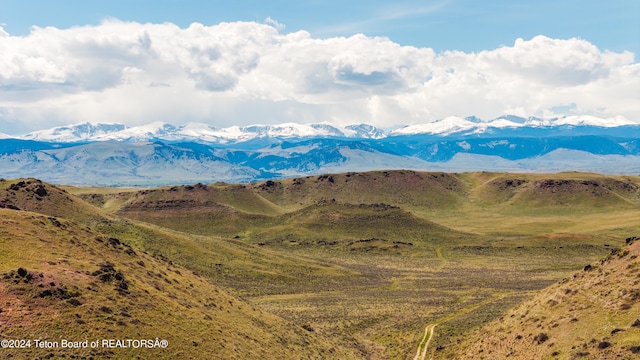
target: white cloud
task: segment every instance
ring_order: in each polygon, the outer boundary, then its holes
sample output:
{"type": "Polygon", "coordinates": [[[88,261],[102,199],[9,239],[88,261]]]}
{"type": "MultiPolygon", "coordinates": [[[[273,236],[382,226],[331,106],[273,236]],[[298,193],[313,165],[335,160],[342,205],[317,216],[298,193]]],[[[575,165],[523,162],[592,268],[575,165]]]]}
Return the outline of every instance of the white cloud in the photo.
{"type": "Polygon", "coordinates": [[[640,87],[640,67],[630,52],[616,53],[600,50],[586,40],[576,39],[561,40],[538,36],[530,40],[517,39],[513,45],[475,53],[453,51],[437,54],[431,49],[402,46],[382,37],[353,36],[316,39],[306,32],[281,33],[281,25],[268,17],[264,24],[248,22],[226,23],[210,26],[195,23],[184,29],[172,24],[146,24],[109,20],[99,25],[63,29],[34,27],[29,35],[18,38],[0,30],[0,132],[16,133],[81,121],[117,121],[132,125],[161,120],[176,124],[199,120],[223,127],[235,124],[328,121],[343,124],[364,122],[387,127],[401,124],[426,122],[451,115],[474,115],[490,119],[507,112],[522,115],[542,115],[558,109],[579,113],[607,116],[621,115],[640,121],[640,104],[637,100],[640,87]]]}
{"type": "Polygon", "coordinates": [[[286,27],[286,25],[280,23],[274,19],[269,16],[270,17],[265,18],[264,23],[273,27],[279,31],[281,31],[285,29],[286,27]]]}

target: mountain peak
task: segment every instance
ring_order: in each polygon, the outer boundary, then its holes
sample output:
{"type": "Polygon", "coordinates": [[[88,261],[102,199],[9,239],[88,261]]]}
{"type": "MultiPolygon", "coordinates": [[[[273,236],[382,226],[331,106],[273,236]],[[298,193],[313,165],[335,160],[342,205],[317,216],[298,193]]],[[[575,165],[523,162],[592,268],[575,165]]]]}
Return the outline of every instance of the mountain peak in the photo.
{"type": "Polygon", "coordinates": [[[478,124],[466,118],[462,118],[457,116],[451,116],[428,123],[409,125],[393,131],[388,135],[393,136],[412,135],[419,134],[446,135],[473,129],[478,124]]]}
{"type": "Polygon", "coordinates": [[[26,140],[47,141],[72,142],[90,141],[108,134],[119,132],[126,128],[124,124],[116,123],[94,123],[86,122],[77,124],[55,127],[47,130],[43,130],[32,132],[21,137],[21,138],[26,140]]]}
{"type": "Polygon", "coordinates": [[[600,118],[595,116],[585,115],[580,116],[566,116],[552,120],[555,124],[560,125],[588,126],[609,127],[614,127],[630,125],[640,125],[640,124],[632,121],[628,119],[623,116],[618,116],[607,118],[600,118]]]}
{"type": "Polygon", "coordinates": [[[349,125],[344,128],[347,130],[353,131],[353,137],[360,138],[380,139],[385,137],[386,135],[383,130],[371,125],[367,124],[355,124],[353,125],[349,125]]]}

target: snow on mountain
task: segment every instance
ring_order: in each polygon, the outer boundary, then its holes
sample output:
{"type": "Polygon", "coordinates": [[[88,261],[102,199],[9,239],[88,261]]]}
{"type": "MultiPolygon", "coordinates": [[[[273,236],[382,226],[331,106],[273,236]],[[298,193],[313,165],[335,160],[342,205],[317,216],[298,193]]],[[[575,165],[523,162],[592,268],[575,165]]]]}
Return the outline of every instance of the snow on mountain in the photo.
{"type": "Polygon", "coordinates": [[[342,134],[338,129],[330,125],[322,124],[313,124],[309,125],[305,124],[289,123],[283,123],[285,124],[271,125],[255,125],[244,127],[242,128],[244,132],[255,133],[257,137],[285,138],[300,137],[320,137],[341,136],[342,134]]]}
{"type": "Polygon", "coordinates": [[[618,116],[609,118],[601,118],[593,116],[567,116],[561,118],[550,120],[555,125],[563,125],[586,126],[609,127],[614,127],[630,125],[640,125],[639,123],[631,121],[626,118],[622,116],[618,116]]]}
{"type": "Polygon", "coordinates": [[[191,122],[184,125],[177,127],[175,134],[177,136],[181,136],[187,139],[197,139],[199,138],[205,141],[214,142],[219,142],[220,139],[225,138],[224,134],[222,130],[204,123],[191,122]]]}
{"type": "Polygon", "coordinates": [[[485,122],[477,124],[473,132],[476,133],[481,133],[485,132],[490,128],[497,128],[501,129],[506,128],[516,128],[524,126],[524,124],[520,122],[515,122],[509,119],[501,118],[497,118],[489,122],[485,122]]]}
{"type": "Polygon", "coordinates": [[[84,123],[57,127],[51,129],[38,131],[29,133],[20,137],[20,139],[42,141],[72,142],[89,141],[121,131],[125,129],[125,125],[117,123],[98,123],[94,124],[88,122],[84,123]]]}
{"type": "Polygon", "coordinates": [[[514,115],[510,115],[506,114],[508,115],[504,115],[497,117],[499,118],[494,119],[494,121],[503,120],[510,121],[508,122],[524,125],[529,120],[534,119],[538,119],[534,117],[526,118],[514,115]]]}
{"type": "Polygon", "coordinates": [[[92,138],[91,140],[106,141],[104,140],[133,141],[146,141],[155,138],[161,138],[173,133],[177,127],[163,122],[158,121],[146,125],[124,128],[119,131],[110,133],[101,134],[92,138]]]}
{"type": "Polygon", "coordinates": [[[390,132],[388,136],[396,136],[422,134],[427,134],[445,136],[456,133],[468,132],[469,133],[481,133],[485,132],[490,128],[515,128],[524,126],[526,119],[507,115],[492,120],[486,121],[473,116],[464,118],[455,116],[448,117],[428,123],[407,126],[390,132]]]}
{"type": "Polygon", "coordinates": [[[425,134],[444,136],[462,133],[475,134],[487,132],[491,128],[498,129],[513,128],[525,128],[556,127],[569,125],[585,127],[586,126],[609,128],[632,125],[640,126],[640,123],[632,121],[622,116],[618,116],[609,118],[601,118],[587,115],[573,116],[567,116],[560,118],[549,118],[545,119],[534,117],[524,118],[512,115],[504,115],[491,120],[485,121],[473,116],[464,118],[453,116],[427,123],[406,126],[390,132],[388,136],[395,136],[425,134]]]}
{"type": "Polygon", "coordinates": [[[317,137],[348,137],[349,134],[343,130],[328,124],[308,124],[287,123],[276,125],[267,125],[233,126],[226,128],[218,128],[200,123],[190,123],[179,127],[176,130],[171,136],[172,139],[198,139],[206,141],[223,143],[234,142],[242,142],[258,138],[294,138],[317,137]]]}
{"type": "Polygon", "coordinates": [[[350,137],[358,138],[377,139],[381,139],[387,136],[383,130],[368,124],[359,124],[355,125],[349,125],[344,128],[344,130],[353,132],[350,137]]]}
{"type": "Polygon", "coordinates": [[[241,127],[237,126],[233,126],[225,128],[219,128],[202,123],[197,123],[193,122],[177,127],[176,129],[172,134],[162,137],[162,139],[169,140],[197,140],[216,143],[241,142],[250,140],[256,137],[256,134],[247,132],[241,127]]]}
{"type": "Polygon", "coordinates": [[[0,134],[0,139],[9,139],[14,137],[12,136],[7,134],[1,133],[0,134]]]}
{"type": "MultiPolygon", "coordinates": [[[[310,124],[309,126],[321,134],[318,135],[325,137],[343,137],[347,136],[344,130],[329,124],[319,123],[321,124],[310,124]]],[[[312,135],[315,136],[317,135],[312,135]]]]}
{"type": "Polygon", "coordinates": [[[348,126],[344,128],[322,123],[318,124],[308,124],[286,123],[275,125],[265,125],[233,126],[225,128],[219,128],[202,123],[191,122],[180,126],[176,126],[159,121],[144,125],[126,128],[123,124],[92,124],[88,123],[59,127],[30,133],[20,137],[20,139],[59,142],[100,141],[114,140],[119,141],[148,141],[156,139],[175,141],[181,140],[210,142],[217,143],[232,143],[243,142],[259,138],[298,138],[315,137],[364,138],[384,138],[384,131],[373,126],[364,124],[348,126]]]}
{"type": "Polygon", "coordinates": [[[344,127],[339,127],[329,124],[324,123],[314,124],[307,124],[286,123],[277,125],[255,125],[242,128],[243,132],[256,133],[258,137],[284,138],[301,137],[329,137],[352,138],[379,138],[384,137],[384,131],[373,126],[365,124],[351,125],[344,127]]]}
{"type": "Polygon", "coordinates": [[[587,117],[552,119],[524,118],[506,115],[487,121],[474,117],[451,117],[430,123],[404,127],[386,135],[382,130],[364,124],[341,127],[327,124],[294,124],[237,126],[218,128],[201,122],[175,126],[161,122],[127,128],[120,124],[82,124],[58,128],[31,134],[25,138],[47,140],[39,141],[0,140],[0,167],[3,177],[34,177],[65,184],[136,185],[224,181],[246,181],[333,172],[399,168],[428,170],[487,171],[597,171],[631,174],[640,170],[640,125],[617,127],[613,124],[629,124],[625,118],[600,119],[587,117]],[[433,134],[418,138],[409,137],[413,134],[433,134]]]}
{"type": "MultiPolygon", "coordinates": [[[[533,117],[525,118],[512,115],[504,115],[488,121],[472,116],[464,118],[456,116],[452,116],[426,123],[405,126],[387,133],[380,129],[368,124],[349,125],[342,127],[325,123],[308,124],[288,123],[273,125],[255,125],[220,128],[206,124],[194,122],[176,126],[162,122],[154,122],[146,125],[130,127],[115,123],[100,123],[96,124],[86,123],[65,126],[33,132],[19,137],[19,139],[56,142],[75,142],[116,140],[114,141],[151,141],[157,139],[171,141],[190,141],[229,144],[245,142],[255,139],[335,138],[362,139],[380,139],[390,136],[405,136],[423,134],[438,136],[460,135],[493,134],[498,130],[539,129],[550,127],[589,127],[612,128],[631,125],[640,126],[640,122],[635,122],[620,116],[608,118],[600,118],[593,116],[570,116],[544,119],[533,117]]],[[[11,138],[12,136],[0,134],[0,138],[11,138]]]]}
{"type": "Polygon", "coordinates": [[[459,132],[471,130],[479,125],[475,122],[468,119],[455,116],[450,116],[433,122],[413,125],[403,127],[390,132],[389,136],[396,136],[420,134],[446,135],[459,132]]]}

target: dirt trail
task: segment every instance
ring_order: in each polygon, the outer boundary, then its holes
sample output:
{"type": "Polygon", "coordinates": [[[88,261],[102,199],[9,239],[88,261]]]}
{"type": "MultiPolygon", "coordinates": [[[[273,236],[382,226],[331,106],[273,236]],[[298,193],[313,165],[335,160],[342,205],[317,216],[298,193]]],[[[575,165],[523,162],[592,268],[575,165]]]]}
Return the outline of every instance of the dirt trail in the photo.
{"type": "Polygon", "coordinates": [[[427,350],[433,336],[435,328],[437,325],[437,323],[427,325],[425,329],[425,334],[418,347],[418,349],[414,360],[424,360],[426,356],[427,350]]]}
{"type": "MultiPolygon", "coordinates": [[[[424,335],[419,344],[414,360],[424,360],[426,356],[427,350],[430,342],[433,337],[434,330],[438,323],[433,323],[426,326],[424,335]]],[[[442,252],[442,247],[437,247],[435,250],[437,258],[440,262],[435,271],[440,271],[445,265],[447,261],[442,252]]]]}
{"type": "Polygon", "coordinates": [[[429,345],[435,334],[435,327],[440,324],[473,311],[487,304],[500,300],[509,295],[510,294],[505,293],[501,294],[497,294],[488,299],[475,304],[470,305],[462,309],[455,313],[445,317],[436,322],[428,324],[425,329],[425,333],[418,346],[414,360],[425,360],[429,345]]]}

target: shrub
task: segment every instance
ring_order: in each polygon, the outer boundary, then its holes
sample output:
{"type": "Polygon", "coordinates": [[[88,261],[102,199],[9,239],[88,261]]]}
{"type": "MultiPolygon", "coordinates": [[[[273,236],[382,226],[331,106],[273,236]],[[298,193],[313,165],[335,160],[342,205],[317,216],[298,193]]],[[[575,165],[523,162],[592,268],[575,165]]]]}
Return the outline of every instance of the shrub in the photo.
{"type": "Polygon", "coordinates": [[[625,240],[626,242],[626,244],[630,244],[639,239],[640,239],[640,238],[636,237],[630,237],[625,240]]]}
{"type": "Polygon", "coordinates": [[[540,333],[534,337],[534,341],[537,341],[538,344],[542,344],[543,343],[549,339],[548,335],[545,333],[540,333]]]}
{"type": "Polygon", "coordinates": [[[572,358],[572,359],[576,359],[582,357],[588,356],[591,354],[588,352],[577,352],[579,353],[575,353],[573,357],[572,358]]]}
{"type": "Polygon", "coordinates": [[[73,298],[72,298],[67,301],[67,302],[72,305],[75,306],[79,306],[83,304],[77,299],[73,298]]]}
{"type": "Polygon", "coordinates": [[[598,344],[598,348],[601,349],[605,349],[611,346],[611,343],[607,341],[602,341],[598,344]]]}

